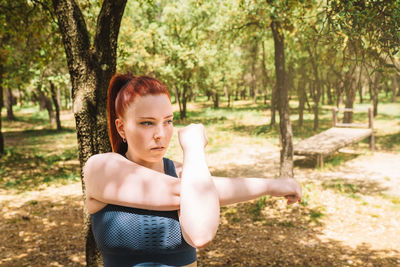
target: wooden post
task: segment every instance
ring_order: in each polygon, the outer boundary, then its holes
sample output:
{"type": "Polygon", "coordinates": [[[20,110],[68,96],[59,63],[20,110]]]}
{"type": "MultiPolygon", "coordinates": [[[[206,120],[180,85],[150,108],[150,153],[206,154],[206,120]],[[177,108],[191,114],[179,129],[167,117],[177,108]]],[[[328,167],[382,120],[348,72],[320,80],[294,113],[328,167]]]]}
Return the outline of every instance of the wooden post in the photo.
{"type": "Polygon", "coordinates": [[[321,168],[322,170],[324,166],[324,158],[323,154],[318,154],[317,157],[317,161],[316,163],[317,167],[321,168]]]}
{"type": "Polygon", "coordinates": [[[332,111],[333,118],[332,119],[332,127],[336,127],[337,121],[337,114],[338,108],[336,107],[334,107],[332,111]]]}
{"type": "Polygon", "coordinates": [[[371,129],[372,133],[371,131],[370,142],[370,150],[373,151],[374,151],[374,133],[373,116],[373,109],[374,108],[370,107],[368,109],[368,116],[369,122],[368,127],[371,129]]]}

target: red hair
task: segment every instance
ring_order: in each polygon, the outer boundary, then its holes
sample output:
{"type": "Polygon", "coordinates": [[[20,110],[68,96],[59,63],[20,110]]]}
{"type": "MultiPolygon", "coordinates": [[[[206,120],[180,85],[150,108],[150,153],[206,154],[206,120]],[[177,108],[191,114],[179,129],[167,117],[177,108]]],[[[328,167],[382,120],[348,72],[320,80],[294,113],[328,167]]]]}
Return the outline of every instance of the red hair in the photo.
{"type": "Polygon", "coordinates": [[[123,142],[122,138],[119,134],[116,128],[115,121],[118,118],[122,118],[128,108],[135,100],[137,96],[166,94],[170,100],[170,95],[166,86],[154,78],[147,76],[134,77],[131,73],[125,74],[116,74],[112,77],[108,88],[107,101],[107,108],[108,130],[109,136],[113,151],[123,155],[125,154],[128,148],[127,143],[123,142]]]}

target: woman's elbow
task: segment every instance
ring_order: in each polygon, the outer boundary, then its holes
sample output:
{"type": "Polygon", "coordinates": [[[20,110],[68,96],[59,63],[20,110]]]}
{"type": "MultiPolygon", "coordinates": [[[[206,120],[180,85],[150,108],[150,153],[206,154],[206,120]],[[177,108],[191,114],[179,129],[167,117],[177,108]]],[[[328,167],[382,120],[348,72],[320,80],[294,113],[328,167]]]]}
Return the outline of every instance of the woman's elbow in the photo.
{"type": "Polygon", "coordinates": [[[211,240],[206,240],[207,239],[203,240],[199,240],[198,242],[195,242],[192,246],[198,249],[201,249],[206,247],[212,242],[212,238],[211,240]]]}
{"type": "Polygon", "coordinates": [[[184,234],[184,238],[188,244],[189,243],[192,247],[194,247],[198,249],[204,248],[210,244],[214,238],[215,237],[215,233],[207,233],[209,234],[204,234],[200,236],[193,237],[189,237],[184,234]]]}

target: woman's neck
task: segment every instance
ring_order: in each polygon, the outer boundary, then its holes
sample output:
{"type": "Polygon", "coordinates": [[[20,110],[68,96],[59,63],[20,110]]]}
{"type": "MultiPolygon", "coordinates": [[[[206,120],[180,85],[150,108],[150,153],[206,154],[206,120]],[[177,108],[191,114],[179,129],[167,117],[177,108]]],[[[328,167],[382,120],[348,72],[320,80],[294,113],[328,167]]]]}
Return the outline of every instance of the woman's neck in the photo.
{"type": "Polygon", "coordinates": [[[127,152],[125,155],[127,159],[140,165],[153,170],[164,173],[164,164],[162,158],[160,161],[156,162],[150,162],[135,158],[135,157],[131,155],[127,152]]]}

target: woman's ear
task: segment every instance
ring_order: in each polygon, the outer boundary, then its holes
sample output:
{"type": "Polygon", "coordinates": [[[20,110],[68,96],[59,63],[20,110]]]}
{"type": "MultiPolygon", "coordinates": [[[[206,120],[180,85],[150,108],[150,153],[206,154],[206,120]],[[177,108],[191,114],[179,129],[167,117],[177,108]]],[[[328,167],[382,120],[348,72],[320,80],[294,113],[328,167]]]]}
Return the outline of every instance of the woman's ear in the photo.
{"type": "Polygon", "coordinates": [[[118,117],[115,121],[116,128],[118,132],[121,137],[121,138],[125,138],[126,139],[124,128],[123,120],[119,118],[118,117]]]}

